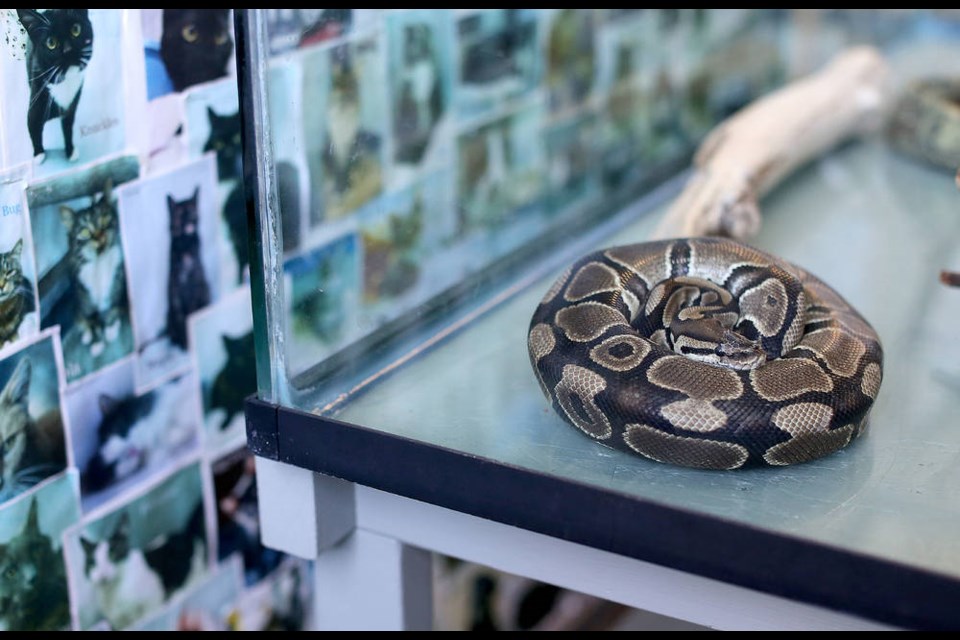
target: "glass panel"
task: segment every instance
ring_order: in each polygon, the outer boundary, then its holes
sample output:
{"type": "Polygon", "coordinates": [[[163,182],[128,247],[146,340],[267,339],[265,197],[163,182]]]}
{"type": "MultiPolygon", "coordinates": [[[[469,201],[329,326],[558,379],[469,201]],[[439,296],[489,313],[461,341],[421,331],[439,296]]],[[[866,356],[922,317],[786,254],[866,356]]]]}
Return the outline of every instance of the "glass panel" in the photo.
{"type": "Polygon", "coordinates": [[[783,72],[778,14],[769,10],[536,10],[532,9],[354,10],[273,9],[248,12],[259,81],[250,93],[265,98],[252,117],[266,126],[259,155],[271,186],[262,196],[268,237],[266,303],[276,317],[261,333],[261,347],[270,345],[273,385],[261,376],[261,395],[306,407],[344,390],[344,382],[362,374],[392,344],[477,302],[512,269],[611,214],[683,166],[697,143],[715,122],[782,80],[783,72]]]}
{"type": "Polygon", "coordinates": [[[960,343],[955,340],[960,294],[937,283],[939,268],[960,266],[960,197],[951,176],[896,156],[881,139],[847,145],[796,174],[762,203],[765,225],[753,244],[803,266],[829,282],[875,325],[885,346],[885,377],[867,435],[842,451],[808,464],[723,473],[697,471],[647,461],[601,447],[562,422],[542,396],[527,356],[527,328],[534,308],[562,267],[592,248],[645,240],[682,181],[677,175],[710,125],[779,82],[786,70],[814,70],[846,43],[874,41],[888,52],[897,86],[930,71],[960,73],[958,26],[933,11],[802,13],[784,37],[776,12],[653,10],[611,13],[603,11],[399,10],[386,12],[262,10],[259,36],[272,53],[261,78],[267,100],[261,113],[271,132],[263,223],[275,225],[274,236],[265,236],[262,343],[269,346],[277,401],[464,452],[960,577],[957,543],[960,432],[955,428],[960,377],[960,343]]]}

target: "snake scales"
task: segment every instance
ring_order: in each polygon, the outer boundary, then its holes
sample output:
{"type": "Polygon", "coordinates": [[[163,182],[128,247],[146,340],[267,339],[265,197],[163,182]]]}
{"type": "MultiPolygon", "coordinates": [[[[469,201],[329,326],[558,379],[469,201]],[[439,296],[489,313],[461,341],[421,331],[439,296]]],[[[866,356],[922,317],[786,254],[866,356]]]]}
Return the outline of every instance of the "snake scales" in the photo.
{"type": "Polygon", "coordinates": [[[728,239],[701,238],[636,244],[606,249],[578,260],[553,284],[533,315],[528,336],[529,355],[542,388],[561,417],[591,437],[607,445],[662,462],[709,469],[731,469],[753,464],[786,465],[810,460],[841,449],[862,432],[882,379],[882,349],[876,332],[843,298],[816,277],[778,258],[728,239]]]}

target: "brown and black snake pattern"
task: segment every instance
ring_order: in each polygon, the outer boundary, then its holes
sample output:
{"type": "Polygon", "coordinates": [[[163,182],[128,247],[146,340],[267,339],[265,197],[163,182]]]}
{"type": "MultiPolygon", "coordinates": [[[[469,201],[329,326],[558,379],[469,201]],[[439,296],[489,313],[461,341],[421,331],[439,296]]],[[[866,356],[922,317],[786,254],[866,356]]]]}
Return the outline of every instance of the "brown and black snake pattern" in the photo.
{"type": "Polygon", "coordinates": [[[534,313],[527,338],[530,358],[543,391],[561,417],[600,443],[662,462],[707,469],[732,469],[754,464],[787,465],[812,460],[840,449],[862,433],[882,380],[882,349],[876,332],[840,295],[816,277],[778,258],[728,239],[699,238],[652,242],[611,248],[586,256],[567,269],[551,287],[534,313]],[[754,345],[760,361],[741,366],[711,362],[723,347],[688,327],[690,319],[709,317],[721,331],[754,345]]]}

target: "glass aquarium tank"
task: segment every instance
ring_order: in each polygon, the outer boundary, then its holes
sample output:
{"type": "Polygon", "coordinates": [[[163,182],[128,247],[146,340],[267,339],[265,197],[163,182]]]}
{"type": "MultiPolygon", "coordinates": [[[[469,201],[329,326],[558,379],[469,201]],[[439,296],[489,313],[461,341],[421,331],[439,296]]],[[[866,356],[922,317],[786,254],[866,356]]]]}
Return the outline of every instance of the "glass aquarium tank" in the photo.
{"type": "MultiPolygon", "coordinates": [[[[960,292],[938,282],[940,269],[960,269],[960,194],[952,171],[919,161],[891,147],[882,125],[806,162],[761,199],[762,224],[749,243],[815,273],[851,303],[876,329],[884,347],[884,377],[866,435],[837,453],[803,464],[719,472],[678,467],[609,449],[564,424],[542,392],[528,356],[528,332],[533,311],[562,271],[590,250],[648,240],[687,181],[694,153],[710,131],[749,104],[822,67],[848,46],[874,45],[890,73],[878,111],[886,118],[915,79],[960,74],[960,16],[951,10],[402,9],[398,10],[264,9],[238,12],[238,51],[251,238],[250,257],[259,394],[248,420],[251,448],[260,455],[377,488],[386,448],[344,449],[352,434],[442,455],[461,456],[585,491],[757,533],[815,554],[816,573],[845,586],[828,589],[788,561],[782,576],[764,577],[698,550],[688,570],[906,625],[930,623],[947,609],[927,598],[930,618],[914,609],[935,584],[960,595],[958,478],[960,353],[956,337],[960,292]],[[831,573],[837,558],[851,561],[869,585],[853,596],[856,575],[831,573]],[[266,440],[249,421],[279,410],[266,440]],[[895,593],[900,578],[923,586],[904,595],[895,593]],[[349,463],[330,459],[346,451],[355,456],[349,463]],[[297,426],[284,427],[284,415],[295,415],[297,426]]],[[[481,507],[425,471],[418,478],[380,484],[403,495],[601,547],[587,522],[566,531],[524,521],[516,496],[481,507]]],[[[663,559],[639,542],[634,557],[663,559]]],[[[642,522],[626,527],[643,538],[642,522]]],[[[553,519],[570,516],[554,504],[553,519]]]]}

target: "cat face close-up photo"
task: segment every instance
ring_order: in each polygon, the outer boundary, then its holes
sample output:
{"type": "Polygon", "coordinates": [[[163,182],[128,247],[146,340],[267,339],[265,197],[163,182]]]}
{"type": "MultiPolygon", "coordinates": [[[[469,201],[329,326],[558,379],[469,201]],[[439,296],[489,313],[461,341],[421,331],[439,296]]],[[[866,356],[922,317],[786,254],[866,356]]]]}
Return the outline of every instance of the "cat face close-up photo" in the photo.
{"type": "Polygon", "coordinates": [[[163,9],[163,30],[160,46],[160,55],[175,91],[182,91],[192,86],[218,79],[227,75],[229,62],[233,53],[233,43],[229,9],[182,9],[163,9]]]}

